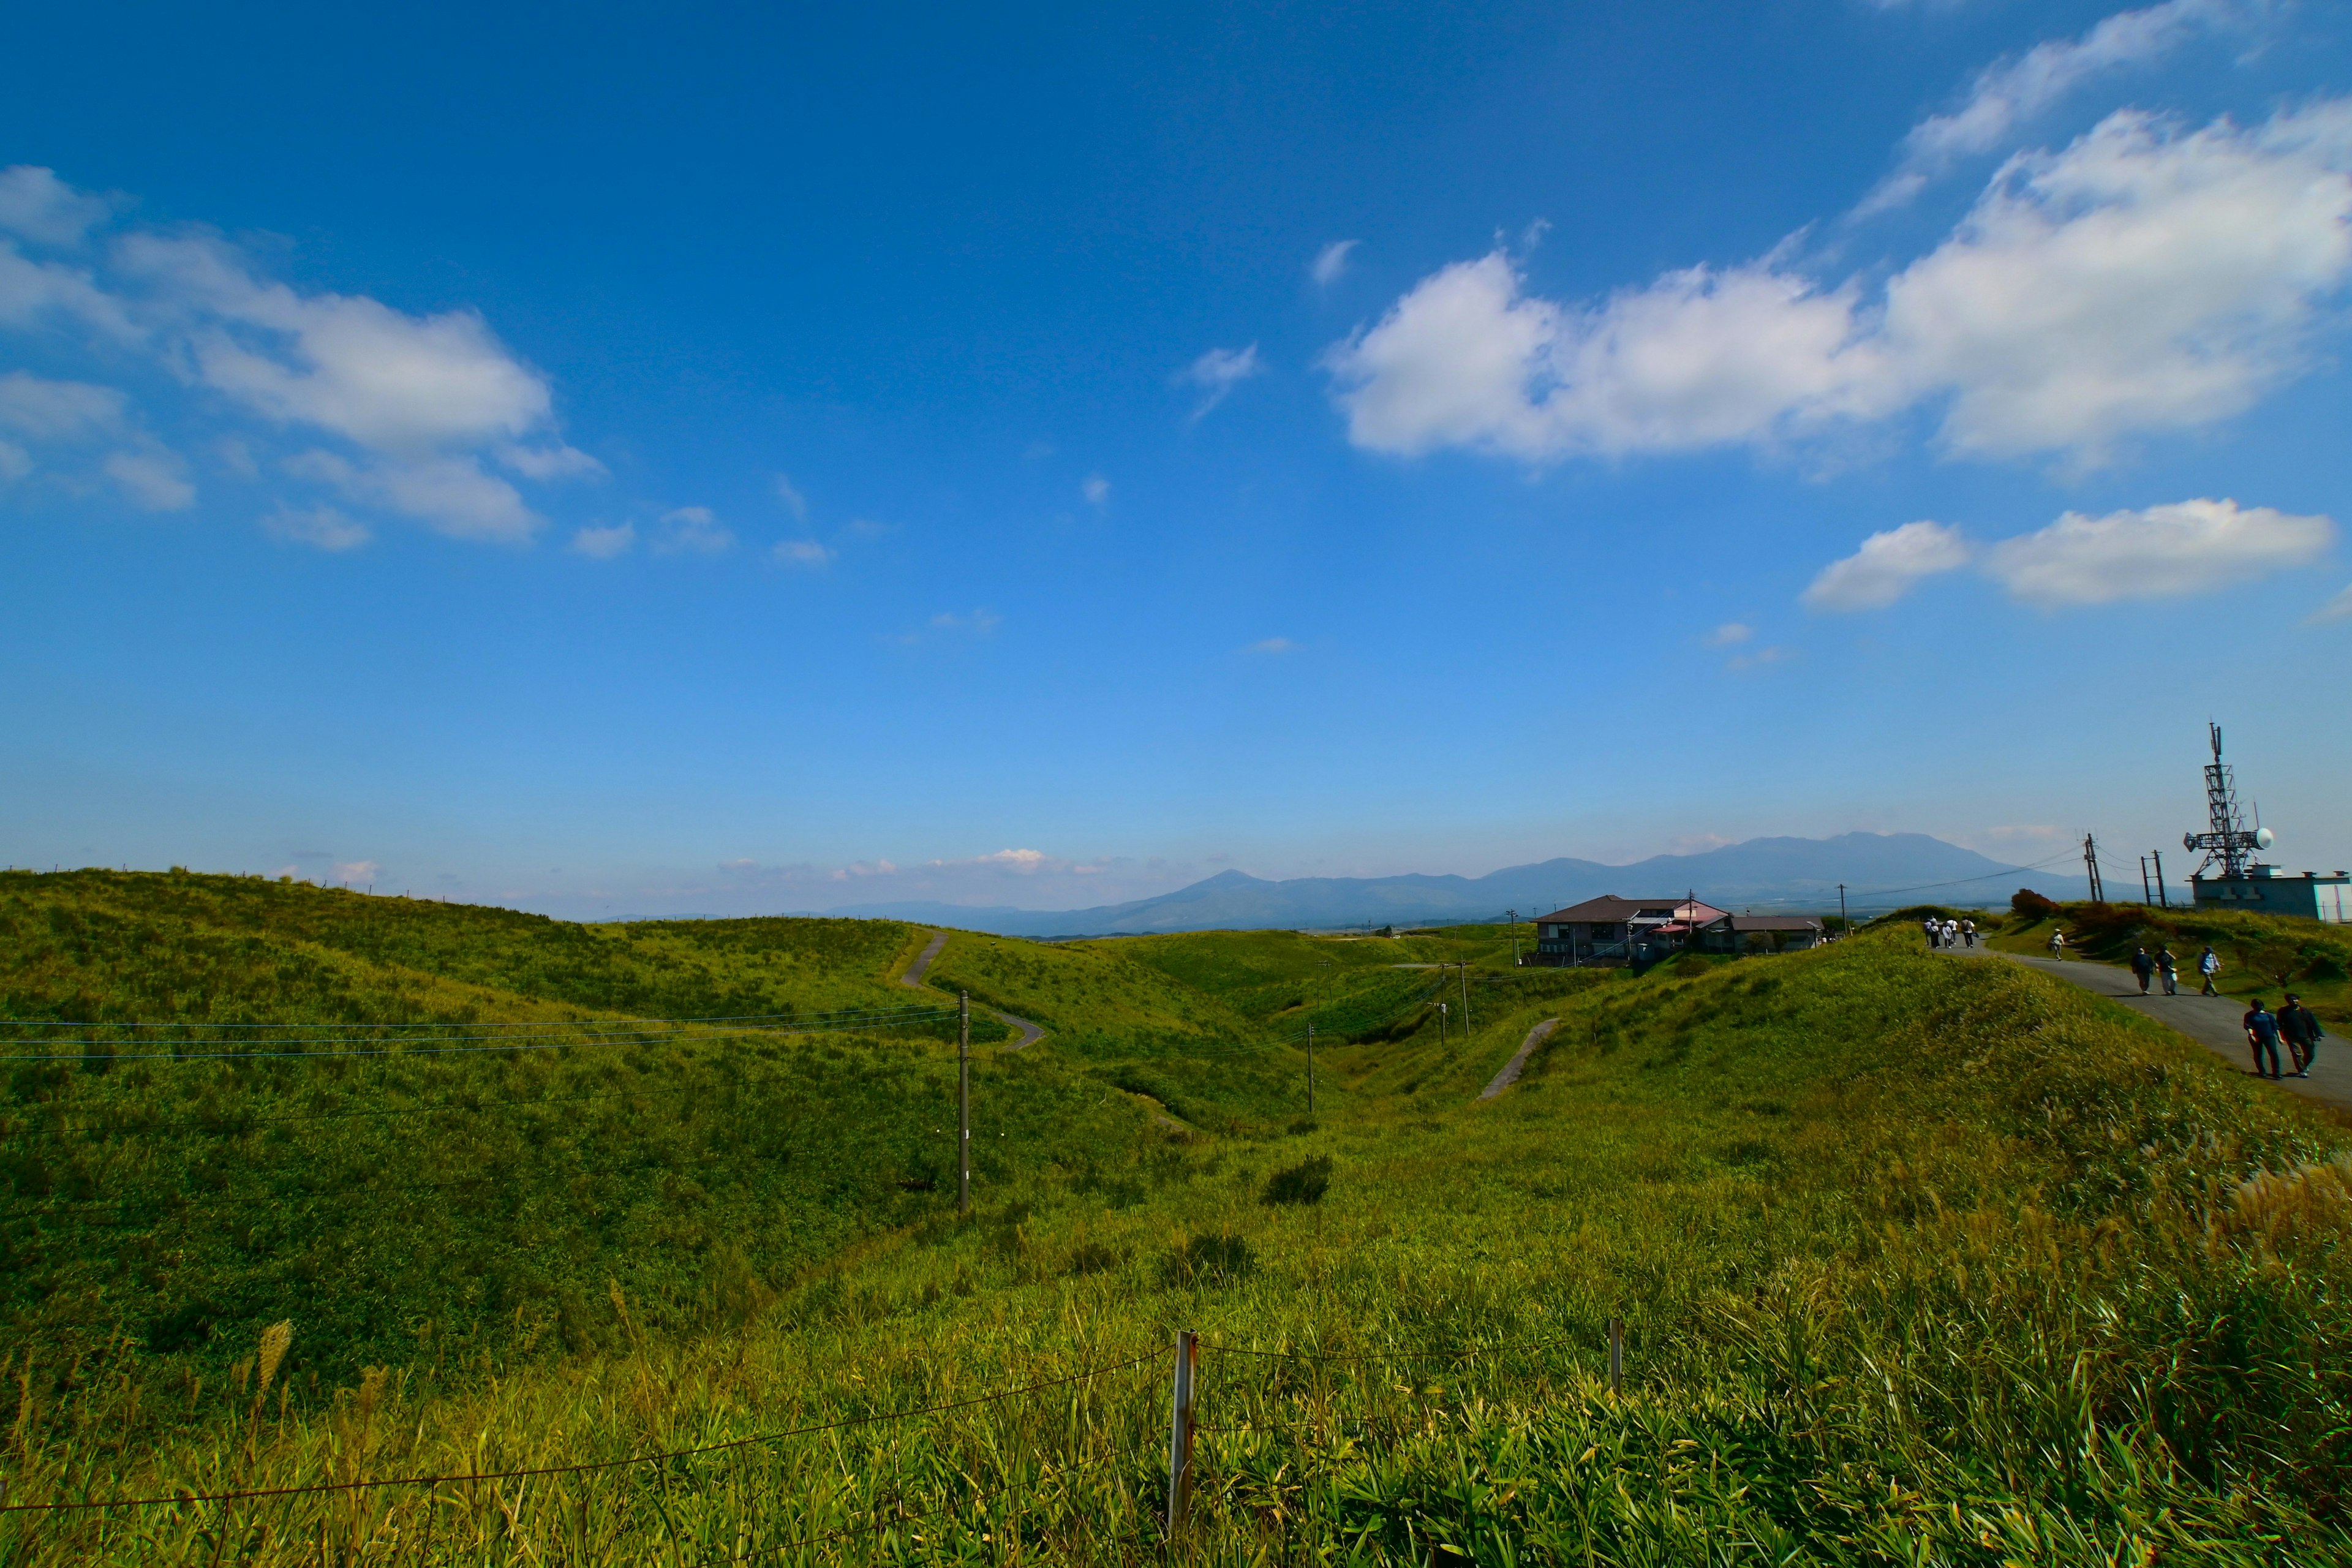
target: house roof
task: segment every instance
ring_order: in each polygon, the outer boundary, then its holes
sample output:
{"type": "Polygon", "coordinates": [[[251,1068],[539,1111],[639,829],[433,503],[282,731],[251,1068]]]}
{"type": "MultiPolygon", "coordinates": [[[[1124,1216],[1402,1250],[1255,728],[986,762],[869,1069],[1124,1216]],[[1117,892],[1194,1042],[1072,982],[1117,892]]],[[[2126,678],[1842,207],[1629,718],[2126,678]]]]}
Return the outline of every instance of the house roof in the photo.
{"type": "Polygon", "coordinates": [[[1667,897],[1636,900],[1610,896],[1596,898],[1537,917],[1538,922],[1585,923],[1620,923],[1640,917],[1642,910],[1657,910],[1677,920],[1695,920],[1703,926],[1725,917],[1728,912],[1685,898],[1667,897]]]}
{"type": "Polygon", "coordinates": [[[1734,932],[1807,931],[1819,931],[1824,928],[1820,918],[1785,915],[1774,916],[1734,915],[1730,921],[1734,932]]]}

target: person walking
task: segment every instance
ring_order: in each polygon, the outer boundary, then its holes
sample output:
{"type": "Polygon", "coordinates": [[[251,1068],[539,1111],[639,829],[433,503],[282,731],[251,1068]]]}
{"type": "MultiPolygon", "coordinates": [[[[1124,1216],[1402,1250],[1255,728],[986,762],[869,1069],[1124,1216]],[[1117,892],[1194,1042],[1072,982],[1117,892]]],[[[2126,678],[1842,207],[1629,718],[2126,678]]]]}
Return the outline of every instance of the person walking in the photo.
{"type": "Polygon", "coordinates": [[[2221,967],[2221,963],[2211,946],[2208,944],[2203,949],[2198,961],[2198,968],[2203,982],[2200,995],[2216,996],[2220,994],[2215,984],[2215,979],[2221,967]]]}
{"type": "Polygon", "coordinates": [[[2157,966],[2155,960],[2143,946],[2137,947],[2130,962],[2130,967],[2138,981],[2140,994],[2148,994],[2157,966]]]}
{"type": "Polygon", "coordinates": [[[1923,918],[1923,927],[1928,945],[1933,949],[1939,945],[1940,928],[1937,921],[1932,917],[1923,918]]]}
{"type": "Polygon", "coordinates": [[[2254,1076],[2278,1079],[2281,1076],[2278,1048],[2280,1030],[2278,1017],[2265,1008],[2261,998],[2256,997],[2242,1020],[2252,1055],[2254,1076]],[[2265,1058],[2270,1070],[2264,1071],[2265,1058]]]}
{"type": "Polygon", "coordinates": [[[1961,923],[1961,933],[1965,944],[1971,948],[1976,944],[1977,928],[1972,919],[1964,919],[1961,923]]]}
{"type": "Polygon", "coordinates": [[[1958,944],[1958,927],[1957,921],[1947,918],[1942,926],[1943,945],[1948,948],[1957,948],[1958,944]]]}
{"type": "Polygon", "coordinates": [[[2053,960],[2061,960],[2064,957],[2065,940],[2062,929],[2053,928],[2048,944],[2053,960]]]}
{"type": "Polygon", "coordinates": [[[2177,974],[2178,960],[2167,945],[2161,948],[2157,955],[2156,960],[2162,981],[2163,994],[2168,996],[2177,995],[2177,974]]]}
{"type": "Polygon", "coordinates": [[[2316,1046],[2324,1031],[2315,1015],[2301,1003],[2297,994],[2288,993],[2277,1016],[2280,1034],[2286,1042],[2295,1068],[2294,1076],[2306,1079],[2315,1056],[2316,1046]]]}

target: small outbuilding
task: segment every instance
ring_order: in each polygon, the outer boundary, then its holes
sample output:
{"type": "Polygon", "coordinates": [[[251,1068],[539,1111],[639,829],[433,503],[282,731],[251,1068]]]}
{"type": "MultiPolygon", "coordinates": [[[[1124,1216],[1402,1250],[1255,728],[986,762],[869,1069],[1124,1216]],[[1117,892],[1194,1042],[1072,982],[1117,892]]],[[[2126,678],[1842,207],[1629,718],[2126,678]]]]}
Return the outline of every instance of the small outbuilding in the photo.
{"type": "Polygon", "coordinates": [[[1795,915],[1739,915],[1730,917],[1729,926],[1735,950],[1743,952],[1760,952],[1801,951],[1821,945],[1827,938],[1823,921],[1816,917],[1795,915]]]}

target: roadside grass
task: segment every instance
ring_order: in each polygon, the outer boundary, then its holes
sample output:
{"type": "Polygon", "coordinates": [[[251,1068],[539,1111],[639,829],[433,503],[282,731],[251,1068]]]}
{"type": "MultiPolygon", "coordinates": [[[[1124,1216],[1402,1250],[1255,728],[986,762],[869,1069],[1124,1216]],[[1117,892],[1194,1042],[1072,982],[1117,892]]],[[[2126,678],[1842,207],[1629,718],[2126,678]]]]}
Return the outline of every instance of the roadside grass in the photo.
{"type": "Polygon", "coordinates": [[[736,1322],[697,1333],[654,1333],[626,1289],[603,1298],[608,1337],[559,1363],[487,1380],[419,1360],[338,1387],[233,1372],[232,1398],[179,1415],[184,1391],[130,1367],[66,1373],[32,1347],[7,1364],[11,1501],[316,1485],[331,1491],[123,1513],[0,1514],[8,1563],[712,1562],[1598,1562],[2314,1563],[2352,1557],[2341,1507],[2352,1472],[2350,1142],[2302,1104],[2248,1085],[2155,1026],[2114,1018],[2047,975],[1936,961],[1891,928],[1817,952],[1584,984],[1497,1013],[1465,1043],[1390,1042],[1453,1086],[1350,1094],[1314,1126],[1241,1139],[1149,1133],[1130,1162],[1030,1163],[991,1184],[973,1220],[937,1217],[855,1244],[736,1322]],[[1194,1520],[1172,1547],[1161,1542],[1169,1334],[1203,1334],[1194,1520]],[[1547,1006],[1564,1021],[1521,1085],[1483,1105],[1459,1095],[1547,1006]],[[596,1463],[718,1442],[725,1451],[591,1471],[353,1491],[355,1479],[596,1463]],[[1117,1369],[1000,1402],[791,1436],[776,1433],[969,1399],[1093,1369],[1117,1369]],[[1319,1203],[1266,1204],[1269,1177],[1328,1158],[1319,1203]],[[1605,1389],[1601,1349],[1612,1315],[1627,1323],[1628,1388],[1605,1389]]]}

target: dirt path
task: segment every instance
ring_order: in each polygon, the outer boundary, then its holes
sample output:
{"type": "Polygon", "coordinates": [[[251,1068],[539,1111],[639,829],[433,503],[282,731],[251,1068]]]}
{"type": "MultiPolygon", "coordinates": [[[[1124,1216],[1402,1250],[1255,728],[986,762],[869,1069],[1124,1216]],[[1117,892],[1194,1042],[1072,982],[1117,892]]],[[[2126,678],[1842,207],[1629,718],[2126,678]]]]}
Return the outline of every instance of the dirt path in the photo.
{"type": "Polygon", "coordinates": [[[1562,1020],[1553,1017],[1539,1022],[1530,1030],[1517,1053],[1478,1096],[1479,1100],[1492,1100],[1517,1080],[1536,1047],[1552,1034],[1562,1020]]]}
{"type": "MultiPolygon", "coordinates": [[[[922,989],[925,975],[944,947],[950,933],[945,931],[934,931],[927,944],[900,978],[900,984],[909,988],[922,989]]],[[[1045,1030],[1035,1023],[995,1009],[983,1007],[983,1011],[1017,1031],[1021,1037],[1003,1049],[1019,1051],[1044,1037],[1045,1030]]]]}
{"type": "MultiPolygon", "coordinates": [[[[2241,1022],[2246,1005],[2231,997],[2206,997],[2193,993],[2194,975],[2183,973],[2181,994],[2164,996],[2158,984],[2151,994],[2141,995],[2137,977],[2126,969],[2101,963],[2004,952],[1981,947],[1941,950],[1958,959],[1997,957],[2049,973],[2166,1025],[2210,1049],[2239,1071],[2252,1077],[2251,1056],[2241,1022]]],[[[2352,1110],[2352,1044],[2333,1032],[2321,1040],[2309,1079],[2286,1078],[2277,1081],[2280,1089],[2341,1110],[2352,1110]]],[[[2284,1045],[2281,1045],[2282,1067],[2292,1068],[2284,1045]]],[[[2278,996],[2266,998],[2275,1009],[2278,996]]]]}

